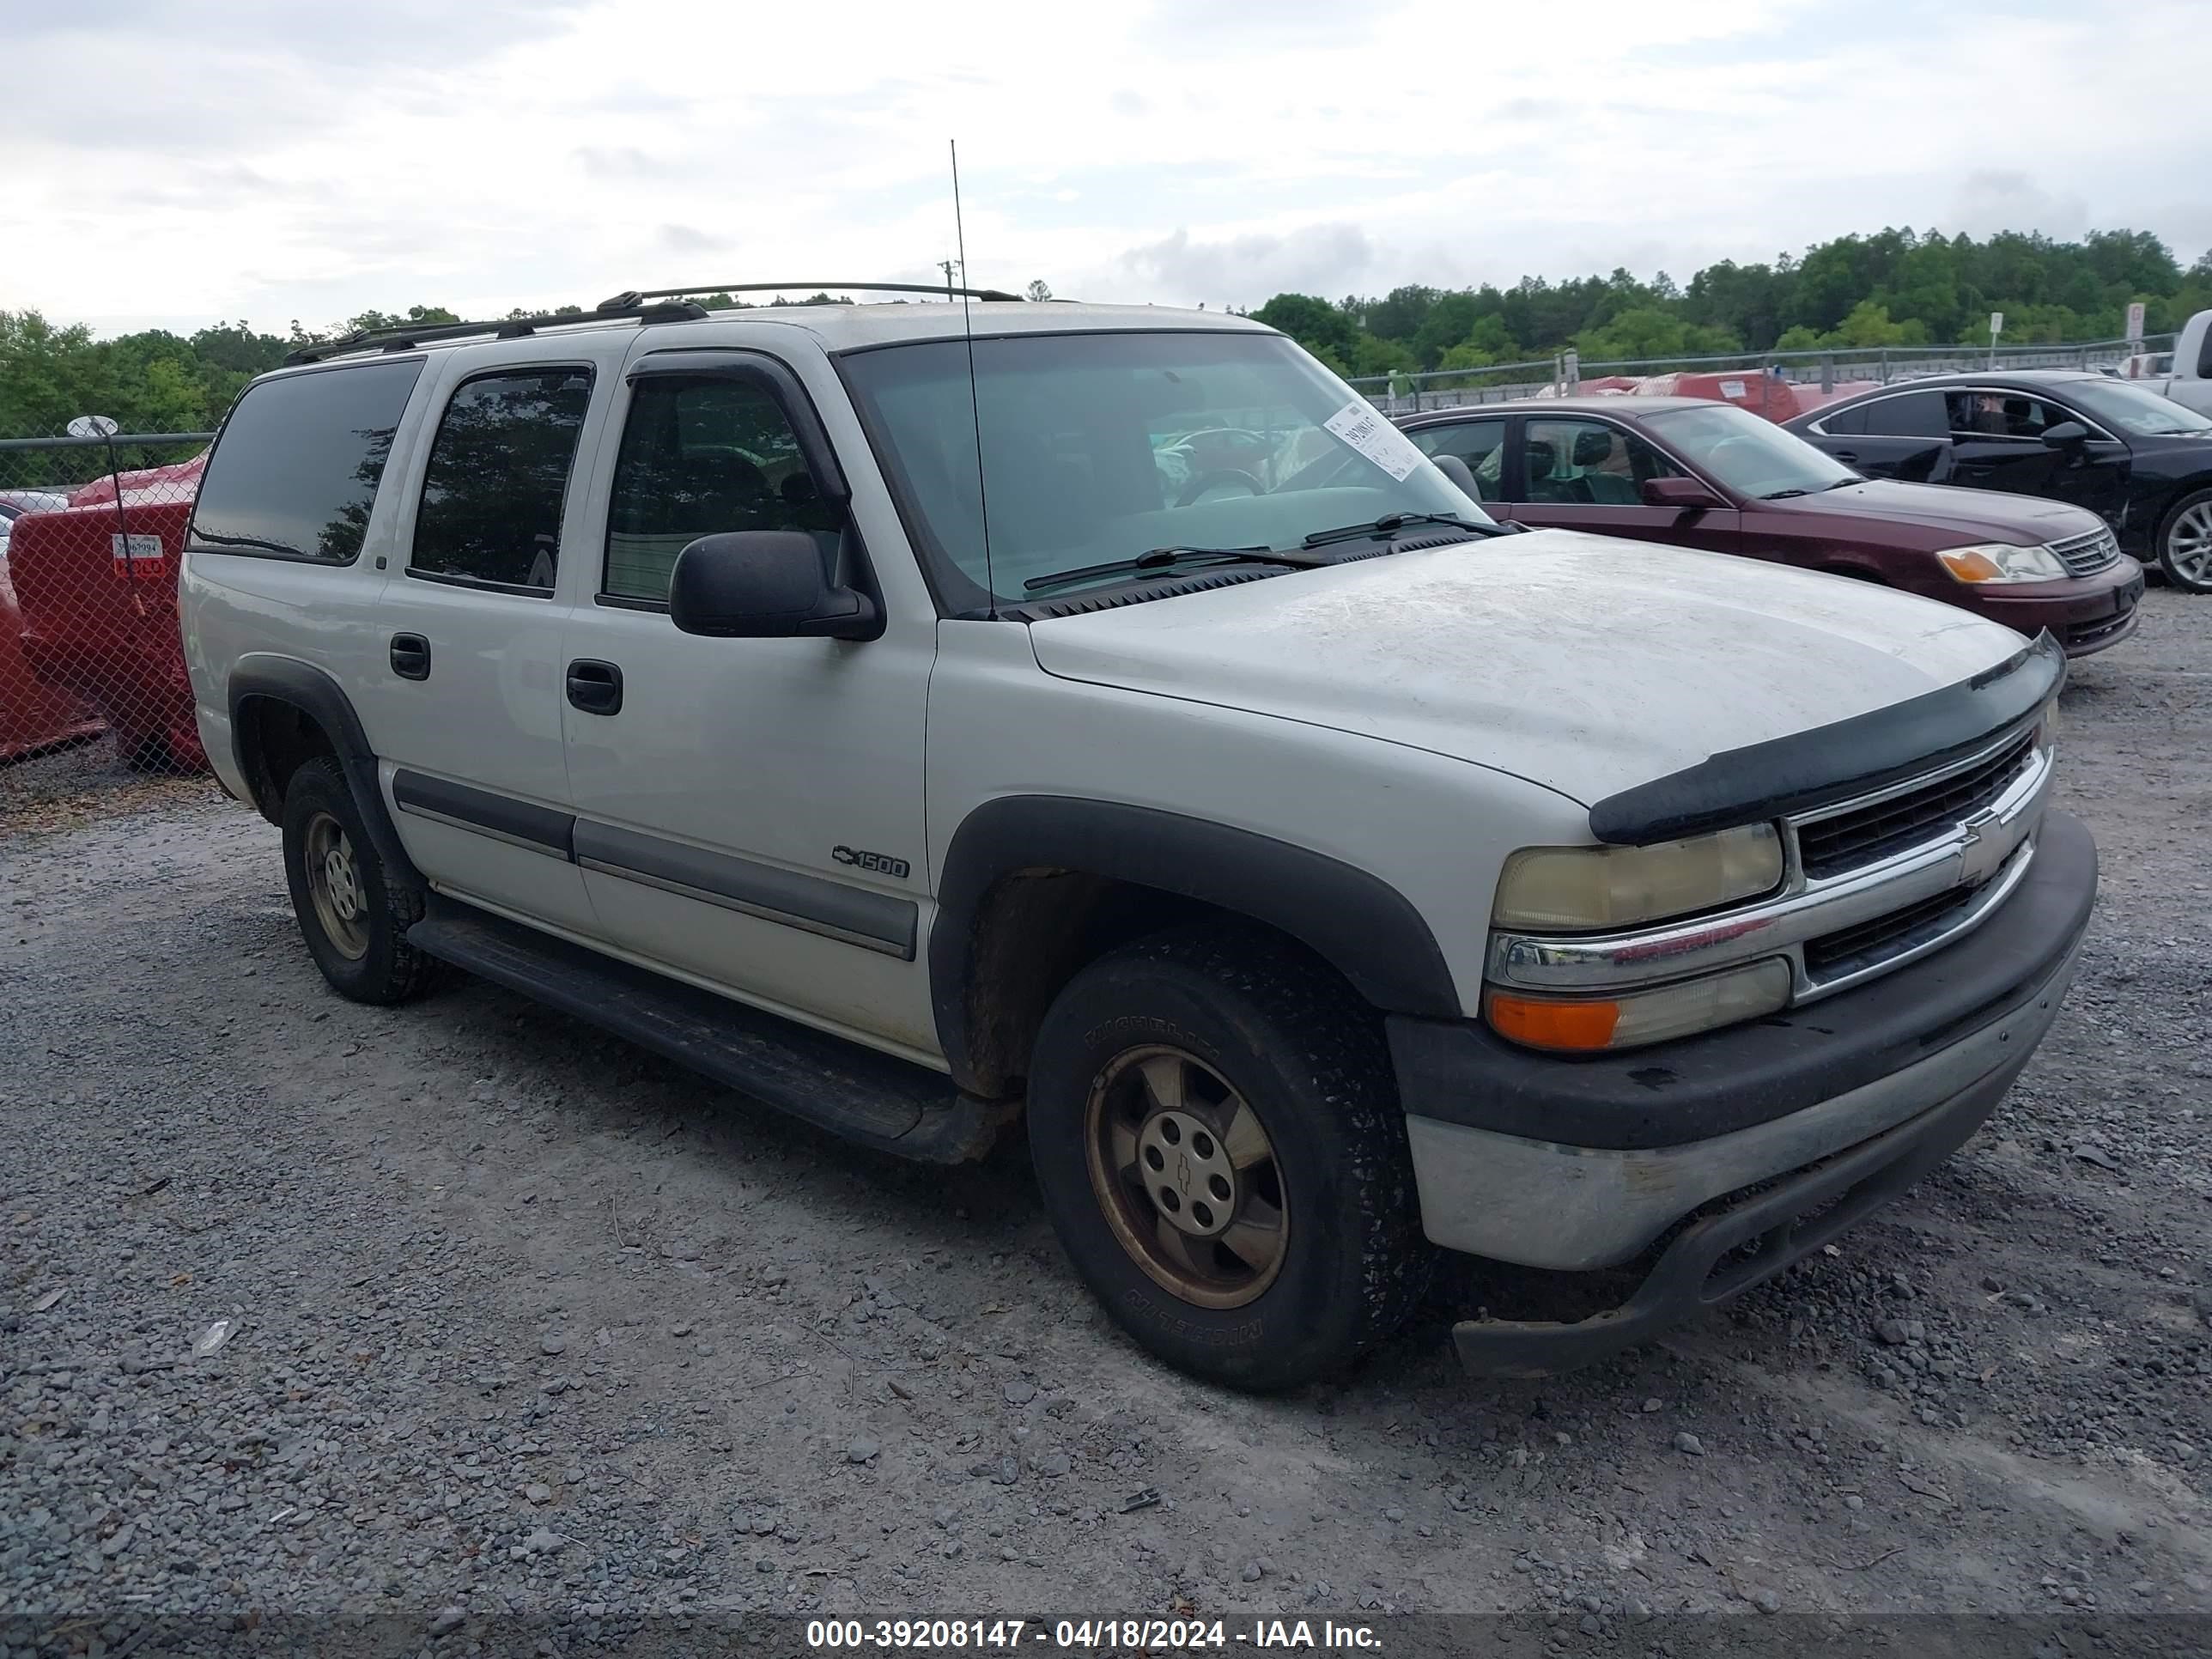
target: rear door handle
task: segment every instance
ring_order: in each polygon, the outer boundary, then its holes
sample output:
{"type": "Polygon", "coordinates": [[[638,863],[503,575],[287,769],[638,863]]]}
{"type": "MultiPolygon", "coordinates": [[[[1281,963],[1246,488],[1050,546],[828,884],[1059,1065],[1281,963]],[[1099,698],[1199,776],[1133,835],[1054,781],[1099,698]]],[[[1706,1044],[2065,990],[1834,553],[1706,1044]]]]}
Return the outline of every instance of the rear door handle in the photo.
{"type": "Polygon", "coordinates": [[[396,675],[409,680],[422,681],[428,678],[431,666],[431,647],[424,635],[401,632],[391,637],[389,650],[390,665],[396,675]]]}
{"type": "Polygon", "coordinates": [[[1844,463],[1856,463],[1858,459],[1856,452],[1846,450],[1834,450],[1830,452],[1832,458],[1844,463]]]}
{"type": "Polygon", "coordinates": [[[584,713],[611,716],[620,712],[623,704],[623,672],[617,665],[599,659],[576,659],[568,664],[566,673],[567,696],[570,704],[584,713]]]}

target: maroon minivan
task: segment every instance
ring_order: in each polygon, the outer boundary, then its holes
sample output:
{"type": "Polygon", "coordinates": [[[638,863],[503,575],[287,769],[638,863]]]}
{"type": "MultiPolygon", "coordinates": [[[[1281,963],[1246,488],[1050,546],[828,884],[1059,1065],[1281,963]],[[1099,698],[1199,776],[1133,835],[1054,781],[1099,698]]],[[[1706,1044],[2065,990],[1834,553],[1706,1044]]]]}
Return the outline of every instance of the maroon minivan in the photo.
{"type": "Polygon", "coordinates": [[[2144,583],[2141,567],[2121,553],[2112,532],[2092,512],[2061,502],[1989,491],[1869,479],[1782,428],[1731,404],[1688,398],[1601,397],[1539,399],[1422,412],[1399,422],[1424,453],[1462,462],[1488,514],[1535,527],[1571,529],[1741,555],[1874,580],[1962,607],[2032,636],[2047,628],[2072,657],[2114,646],[2134,630],[2144,583]]]}

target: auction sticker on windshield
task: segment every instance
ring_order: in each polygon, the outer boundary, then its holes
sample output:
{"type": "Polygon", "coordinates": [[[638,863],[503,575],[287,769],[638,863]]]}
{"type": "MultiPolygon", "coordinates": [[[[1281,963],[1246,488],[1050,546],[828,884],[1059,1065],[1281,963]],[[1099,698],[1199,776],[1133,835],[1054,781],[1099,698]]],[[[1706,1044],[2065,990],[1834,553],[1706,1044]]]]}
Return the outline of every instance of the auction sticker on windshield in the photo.
{"type": "Polygon", "coordinates": [[[1382,416],[1364,401],[1355,400],[1323,423],[1327,430],[1399,482],[1408,477],[1425,459],[1420,451],[1382,416]]]}

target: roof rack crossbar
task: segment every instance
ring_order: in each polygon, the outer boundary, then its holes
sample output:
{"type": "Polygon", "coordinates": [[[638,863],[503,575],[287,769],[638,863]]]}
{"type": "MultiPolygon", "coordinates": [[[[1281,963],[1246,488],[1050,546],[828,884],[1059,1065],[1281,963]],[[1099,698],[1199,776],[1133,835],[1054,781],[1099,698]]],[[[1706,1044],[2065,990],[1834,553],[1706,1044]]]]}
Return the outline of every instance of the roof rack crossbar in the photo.
{"type": "Polygon", "coordinates": [[[447,324],[403,324],[355,331],[339,338],[296,349],[283,358],[286,367],[317,362],[335,357],[373,349],[384,353],[403,352],[427,343],[487,335],[503,340],[521,337],[545,329],[613,320],[631,320],[643,324],[705,319],[709,313],[702,307],[689,303],[641,304],[634,300],[627,303],[605,305],[591,311],[447,324]]]}
{"type": "Polygon", "coordinates": [[[825,293],[839,290],[920,294],[950,298],[962,296],[988,301],[1020,301],[1023,296],[995,289],[960,288],[942,284],[923,284],[896,283],[708,283],[651,290],[628,290],[602,303],[605,307],[633,306],[643,301],[708,295],[804,290],[825,293]]]}

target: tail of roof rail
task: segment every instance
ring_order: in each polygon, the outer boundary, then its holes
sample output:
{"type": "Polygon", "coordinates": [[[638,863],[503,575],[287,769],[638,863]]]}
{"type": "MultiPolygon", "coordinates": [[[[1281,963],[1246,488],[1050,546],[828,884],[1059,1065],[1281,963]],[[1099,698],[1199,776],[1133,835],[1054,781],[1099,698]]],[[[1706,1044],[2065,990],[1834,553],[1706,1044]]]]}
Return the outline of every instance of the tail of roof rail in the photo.
{"type": "Polygon", "coordinates": [[[702,319],[710,314],[702,306],[685,302],[641,303],[635,296],[622,296],[591,311],[576,311],[471,322],[404,324],[358,331],[338,338],[299,348],[285,355],[285,366],[313,363],[370,350],[386,353],[403,351],[431,343],[451,343],[471,337],[518,338],[547,329],[621,320],[645,324],[702,319]]]}

